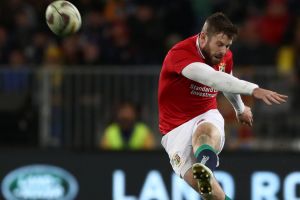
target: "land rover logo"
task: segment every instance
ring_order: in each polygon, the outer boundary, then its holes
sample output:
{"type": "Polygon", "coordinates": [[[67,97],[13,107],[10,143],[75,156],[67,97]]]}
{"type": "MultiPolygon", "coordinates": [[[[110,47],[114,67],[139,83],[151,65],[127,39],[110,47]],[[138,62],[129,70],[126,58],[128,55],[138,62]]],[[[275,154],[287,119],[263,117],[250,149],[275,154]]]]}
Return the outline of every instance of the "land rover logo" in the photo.
{"type": "Polygon", "coordinates": [[[11,172],[3,179],[2,184],[2,193],[6,200],[46,200],[74,200],[78,192],[78,184],[75,178],[68,172],[61,168],[53,166],[47,165],[29,165],[17,169],[11,172]]]}

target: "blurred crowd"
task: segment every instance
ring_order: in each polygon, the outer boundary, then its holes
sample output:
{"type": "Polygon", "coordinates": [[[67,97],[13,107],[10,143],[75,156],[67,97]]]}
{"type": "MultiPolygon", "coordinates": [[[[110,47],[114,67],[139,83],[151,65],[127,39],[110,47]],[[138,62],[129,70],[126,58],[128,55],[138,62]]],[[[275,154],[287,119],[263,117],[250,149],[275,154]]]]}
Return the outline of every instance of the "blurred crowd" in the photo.
{"type": "Polygon", "coordinates": [[[105,1],[83,0],[72,1],[78,8],[81,13],[83,21],[83,25],[79,33],[70,37],[60,38],[51,33],[46,24],[45,19],[45,10],[47,6],[51,1],[36,1],[9,0],[0,2],[0,63],[11,65],[30,64],[38,66],[45,64],[59,63],[66,65],[92,65],[107,64],[111,65],[122,64],[160,64],[167,47],[181,36],[186,36],[192,33],[193,25],[193,17],[190,2],[176,0],[171,2],[151,1],[144,1],[110,0],[105,1]],[[181,12],[180,19],[178,13],[181,12]]]}
{"type": "Polygon", "coordinates": [[[292,67],[292,58],[288,48],[280,49],[286,45],[291,46],[295,45],[296,50],[299,54],[299,15],[300,4],[298,0],[247,0],[243,1],[235,0],[174,0],[170,1],[164,0],[76,0],[70,1],[77,6],[82,15],[83,25],[79,33],[70,37],[60,38],[51,33],[45,22],[45,9],[51,1],[19,0],[5,0],[0,2],[0,65],[13,66],[30,65],[37,66],[52,64],[77,65],[116,65],[120,64],[135,65],[142,65],[161,64],[165,54],[174,43],[199,32],[205,18],[213,12],[221,11],[228,15],[232,21],[240,27],[240,35],[232,49],[235,56],[235,63],[242,66],[257,65],[273,65],[279,62],[284,72],[292,67]],[[298,38],[294,36],[297,32],[298,38]]]}

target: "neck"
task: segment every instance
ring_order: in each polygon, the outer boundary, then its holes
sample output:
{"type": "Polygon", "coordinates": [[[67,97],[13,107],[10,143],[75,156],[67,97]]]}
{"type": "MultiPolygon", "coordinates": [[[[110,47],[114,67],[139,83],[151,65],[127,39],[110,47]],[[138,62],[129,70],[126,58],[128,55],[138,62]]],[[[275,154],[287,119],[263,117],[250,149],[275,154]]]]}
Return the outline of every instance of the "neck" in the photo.
{"type": "Polygon", "coordinates": [[[205,57],[202,50],[201,49],[201,42],[199,34],[196,40],[196,45],[198,52],[203,59],[205,59],[205,57]]]}

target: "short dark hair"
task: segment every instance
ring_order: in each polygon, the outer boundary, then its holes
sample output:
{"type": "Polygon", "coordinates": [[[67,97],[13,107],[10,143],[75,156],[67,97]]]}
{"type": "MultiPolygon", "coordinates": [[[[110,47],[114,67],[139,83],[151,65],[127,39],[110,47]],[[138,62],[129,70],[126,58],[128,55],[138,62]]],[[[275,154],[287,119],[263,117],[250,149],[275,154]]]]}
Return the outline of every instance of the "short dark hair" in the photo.
{"type": "Polygon", "coordinates": [[[223,33],[228,36],[228,37],[233,39],[233,38],[237,36],[238,32],[238,28],[232,23],[226,15],[220,12],[217,12],[208,17],[205,22],[207,26],[206,29],[206,31],[208,35],[212,35],[216,34],[223,33]]]}

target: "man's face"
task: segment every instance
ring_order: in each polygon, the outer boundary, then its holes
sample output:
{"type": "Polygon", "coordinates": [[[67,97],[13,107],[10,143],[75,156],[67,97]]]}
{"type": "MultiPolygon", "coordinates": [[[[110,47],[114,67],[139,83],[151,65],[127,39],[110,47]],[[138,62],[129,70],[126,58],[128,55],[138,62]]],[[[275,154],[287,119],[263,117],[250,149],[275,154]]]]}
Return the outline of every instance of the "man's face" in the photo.
{"type": "Polygon", "coordinates": [[[201,33],[200,38],[201,46],[201,50],[205,57],[211,65],[214,65],[219,64],[229,48],[232,43],[232,39],[223,33],[219,33],[211,36],[209,36],[205,33],[201,33]]]}
{"type": "Polygon", "coordinates": [[[128,104],[124,104],[119,110],[117,116],[117,121],[123,130],[127,130],[132,128],[136,120],[136,113],[135,108],[128,104]]]}

